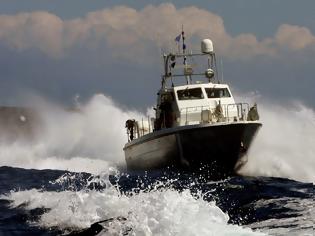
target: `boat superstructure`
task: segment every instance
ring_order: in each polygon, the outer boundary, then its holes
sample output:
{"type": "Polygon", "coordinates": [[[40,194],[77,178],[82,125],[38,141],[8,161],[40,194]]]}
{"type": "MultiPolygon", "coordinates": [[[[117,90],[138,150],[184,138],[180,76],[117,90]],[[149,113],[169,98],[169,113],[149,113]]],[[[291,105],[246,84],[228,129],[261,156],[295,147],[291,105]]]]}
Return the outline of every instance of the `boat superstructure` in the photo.
{"type": "Polygon", "coordinates": [[[131,119],[126,122],[126,126],[128,134],[128,142],[124,147],[127,169],[136,169],[149,170],[169,166],[177,168],[199,169],[206,168],[217,174],[231,174],[244,163],[244,157],[256,133],[261,125],[255,103],[251,108],[248,103],[236,103],[228,85],[219,80],[215,53],[211,39],[206,39],[201,42],[201,53],[187,52],[184,42],[184,35],[182,31],[183,45],[183,50],[176,53],[163,54],[164,70],[160,88],[157,94],[157,104],[155,108],[155,118],[147,118],[137,121],[131,119]]]}

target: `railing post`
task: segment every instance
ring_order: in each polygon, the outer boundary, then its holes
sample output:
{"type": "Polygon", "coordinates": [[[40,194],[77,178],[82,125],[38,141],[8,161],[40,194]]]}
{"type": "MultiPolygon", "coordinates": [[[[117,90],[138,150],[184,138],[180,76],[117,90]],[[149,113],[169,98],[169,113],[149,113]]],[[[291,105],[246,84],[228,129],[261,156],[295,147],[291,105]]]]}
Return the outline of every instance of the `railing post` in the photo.
{"type": "Polygon", "coordinates": [[[187,109],[189,108],[186,108],[186,119],[185,123],[187,126],[188,122],[187,124],[188,113],[187,115],[188,110],[187,109]]]}
{"type": "Polygon", "coordinates": [[[231,120],[231,114],[230,110],[231,108],[230,107],[232,106],[228,105],[227,106],[227,112],[228,122],[232,121],[231,120]]]}
{"type": "Polygon", "coordinates": [[[144,128],[143,117],[142,120],[142,137],[144,134],[144,128]]]}
{"type": "Polygon", "coordinates": [[[200,119],[199,123],[202,123],[203,121],[202,117],[203,111],[203,106],[201,106],[200,119]]]}
{"type": "Polygon", "coordinates": [[[140,137],[139,124],[138,120],[136,123],[137,135],[139,139],[140,137]]]}

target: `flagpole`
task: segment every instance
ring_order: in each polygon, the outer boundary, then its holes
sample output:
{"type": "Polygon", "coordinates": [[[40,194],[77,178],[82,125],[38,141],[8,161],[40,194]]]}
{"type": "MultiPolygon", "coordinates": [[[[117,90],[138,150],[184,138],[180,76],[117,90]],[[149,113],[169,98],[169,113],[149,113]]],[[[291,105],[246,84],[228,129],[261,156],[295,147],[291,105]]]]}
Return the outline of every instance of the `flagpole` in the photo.
{"type": "Polygon", "coordinates": [[[182,40],[183,38],[182,46],[183,54],[185,54],[186,44],[185,46],[185,41],[184,28],[183,23],[182,26],[182,40]]]}
{"type": "MultiPolygon", "coordinates": [[[[182,23],[182,40],[183,38],[182,42],[183,40],[182,45],[182,49],[183,55],[185,55],[186,47],[185,40],[184,27],[182,23]]],[[[186,56],[184,56],[184,60],[183,64],[186,65],[186,58],[187,60],[186,56]]]]}
{"type": "MultiPolygon", "coordinates": [[[[184,59],[183,63],[186,70],[187,60],[186,62],[187,58],[185,54],[186,50],[185,38],[184,27],[182,23],[182,40],[183,38],[182,47],[182,51],[184,56],[183,60],[184,59]]],[[[186,75],[185,78],[186,76],[186,83],[189,84],[191,83],[191,79],[190,75],[186,75]]]]}

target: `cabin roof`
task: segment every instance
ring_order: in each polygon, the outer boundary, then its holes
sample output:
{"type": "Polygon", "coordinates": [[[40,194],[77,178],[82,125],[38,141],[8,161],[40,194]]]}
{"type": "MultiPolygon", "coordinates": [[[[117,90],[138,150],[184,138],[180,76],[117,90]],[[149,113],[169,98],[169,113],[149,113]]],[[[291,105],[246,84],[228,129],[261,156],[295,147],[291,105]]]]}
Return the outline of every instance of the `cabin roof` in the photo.
{"type": "Polygon", "coordinates": [[[188,84],[179,86],[175,86],[174,89],[175,90],[187,89],[192,88],[197,88],[201,87],[208,88],[226,88],[230,87],[226,84],[210,83],[197,83],[195,84],[188,84]]]}
{"type": "Polygon", "coordinates": [[[161,88],[160,92],[162,93],[176,91],[184,89],[195,88],[228,88],[230,87],[226,84],[210,83],[195,83],[193,84],[188,84],[177,86],[172,87],[168,88],[161,88]]]}

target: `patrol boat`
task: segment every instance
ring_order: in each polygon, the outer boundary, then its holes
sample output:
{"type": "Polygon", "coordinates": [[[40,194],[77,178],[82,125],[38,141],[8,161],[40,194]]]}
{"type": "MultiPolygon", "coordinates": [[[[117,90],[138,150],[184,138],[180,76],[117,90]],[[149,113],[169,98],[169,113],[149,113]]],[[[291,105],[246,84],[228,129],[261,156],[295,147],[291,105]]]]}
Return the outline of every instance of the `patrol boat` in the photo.
{"type": "Polygon", "coordinates": [[[201,53],[187,53],[186,46],[184,42],[184,34],[182,31],[182,52],[163,54],[164,66],[161,87],[157,94],[157,104],[155,108],[155,118],[148,117],[140,120],[130,119],[126,121],[128,140],[124,147],[125,158],[128,170],[151,170],[169,167],[194,171],[205,170],[213,176],[223,176],[234,174],[240,167],[246,163],[246,155],[257,132],[262,125],[259,121],[259,117],[256,104],[250,108],[249,103],[236,103],[229,87],[219,79],[213,43],[209,38],[201,41],[201,53]]]}

